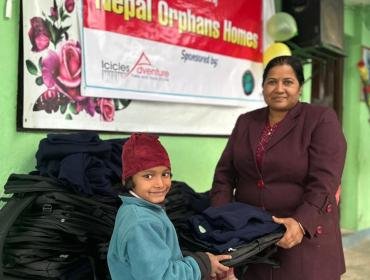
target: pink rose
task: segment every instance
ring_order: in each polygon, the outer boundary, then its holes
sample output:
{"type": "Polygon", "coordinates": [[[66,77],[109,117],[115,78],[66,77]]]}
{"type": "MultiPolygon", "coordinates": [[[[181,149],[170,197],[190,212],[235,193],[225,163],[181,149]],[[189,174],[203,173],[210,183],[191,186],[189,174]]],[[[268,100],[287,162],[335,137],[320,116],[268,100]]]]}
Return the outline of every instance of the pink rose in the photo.
{"type": "Polygon", "coordinates": [[[74,10],[75,2],[74,0],[66,0],[65,3],[65,8],[68,13],[70,13],[74,10]]]}
{"type": "Polygon", "coordinates": [[[39,52],[45,49],[49,46],[50,38],[50,34],[45,23],[42,18],[38,17],[34,17],[30,20],[31,26],[31,27],[28,33],[32,46],[31,50],[35,52],[39,52]]]}
{"type": "Polygon", "coordinates": [[[114,120],[115,110],[115,108],[114,103],[112,99],[108,99],[102,98],[100,99],[98,99],[98,105],[100,110],[101,118],[105,121],[110,122],[114,120]]]}
{"type": "Polygon", "coordinates": [[[66,95],[75,101],[79,101],[85,99],[80,94],[81,72],[81,51],[79,43],[72,40],[70,40],[63,43],[58,53],[49,50],[48,56],[42,59],[42,75],[44,83],[48,88],[56,87],[58,91],[66,95]]]}

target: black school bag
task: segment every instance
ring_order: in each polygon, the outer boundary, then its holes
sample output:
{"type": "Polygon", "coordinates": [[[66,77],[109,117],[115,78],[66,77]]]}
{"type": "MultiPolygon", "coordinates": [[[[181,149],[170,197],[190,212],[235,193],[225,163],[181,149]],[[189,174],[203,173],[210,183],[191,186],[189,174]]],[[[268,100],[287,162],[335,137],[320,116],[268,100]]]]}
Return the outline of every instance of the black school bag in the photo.
{"type": "Polygon", "coordinates": [[[92,279],[110,279],[106,259],[106,255],[111,234],[113,230],[115,217],[121,202],[118,196],[102,196],[96,195],[88,197],[75,193],[59,184],[52,178],[34,175],[12,174],[4,187],[5,193],[13,195],[5,201],[0,213],[0,279],[10,280],[15,279],[36,279],[40,280],[53,279],[85,280],[92,279]]]}

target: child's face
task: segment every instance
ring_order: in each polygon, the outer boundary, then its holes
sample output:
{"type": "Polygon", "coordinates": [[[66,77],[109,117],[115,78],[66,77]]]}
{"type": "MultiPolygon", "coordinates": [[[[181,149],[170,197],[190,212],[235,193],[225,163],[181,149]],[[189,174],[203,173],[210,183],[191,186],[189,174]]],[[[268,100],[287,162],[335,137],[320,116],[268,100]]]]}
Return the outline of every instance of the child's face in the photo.
{"type": "Polygon", "coordinates": [[[171,170],[164,166],[158,166],[136,173],[132,178],[134,187],[134,191],[137,195],[146,200],[152,203],[162,203],[164,200],[166,195],[170,189],[171,183],[171,170]]]}

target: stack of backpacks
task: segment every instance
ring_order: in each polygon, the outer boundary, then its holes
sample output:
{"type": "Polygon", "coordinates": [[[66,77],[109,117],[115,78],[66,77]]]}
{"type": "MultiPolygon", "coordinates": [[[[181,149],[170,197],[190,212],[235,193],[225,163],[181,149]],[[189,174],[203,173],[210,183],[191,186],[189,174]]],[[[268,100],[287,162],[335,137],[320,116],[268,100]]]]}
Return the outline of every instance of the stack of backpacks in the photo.
{"type": "Polygon", "coordinates": [[[0,279],[8,280],[15,279],[67,279],[71,280],[88,279],[110,279],[106,259],[109,241],[114,225],[115,216],[120,204],[120,199],[116,196],[106,196],[96,195],[89,197],[74,193],[59,184],[53,179],[35,175],[21,175],[12,174],[5,186],[5,193],[14,195],[7,200],[0,212],[0,260],[3,265],[0,269],[0,279]]]}
{"type": "Polygon", "coordinates": [[[117,194],[120,187],[122,165],[121,160],[122,145],[126,139],[101,140],[95,132],[82,132],[67,134],[48,134],[46,138],[41,140],[36,155],[36,170],[28,174],[11,174],[3,189],[11,197],[3,198],[3,205],[0,211],[0,279],[8,280],[25,279],[49,280],[54,279],[67,280],[99,280],[110,279],[107,263],[107,254],[109,242],[114,226],[115,217],[121,202],[117,194]]]}

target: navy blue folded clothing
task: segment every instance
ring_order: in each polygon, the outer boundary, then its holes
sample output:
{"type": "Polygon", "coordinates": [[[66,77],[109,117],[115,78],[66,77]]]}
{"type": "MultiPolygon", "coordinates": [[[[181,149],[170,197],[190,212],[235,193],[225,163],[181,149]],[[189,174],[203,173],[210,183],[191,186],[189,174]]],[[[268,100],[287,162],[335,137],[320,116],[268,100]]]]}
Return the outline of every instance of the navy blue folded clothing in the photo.
{"type": "Polygon", "coordinates": [[[74,189],[75,193],[84,193],[89,195],[96,194],[113,194],[112,186],[117,183],[121,182],[122,170],[121,156],[122,150],[122,146],[126,139],[119,139],[101,140],[96,132],[81,132],[66,134],[48,134],[46,138],[42,139],[39,144],[39,148],[36,154],[37,163],[36,168],[39,172],[33,174],[50,177],[57,180],[64,185],[74,189]]]}
{"type": "Polygon", "coordinates": [[[197,238],[209,244],[213,244],[213,250],[221,252],[230,247],[236,247],[246,242],[250,242],[257,238],[267,234],[285,230],[282,226],[273,222],[271,214],[260,208],[243,203],[237,202],[233,202],[220,207],[210,207],[205,210],[201,214],[193,215],[189,220],[191,224],[195,238],[197,238]]]}
{"type": "Polygon", "coordinates": [[[111,192],[110,188],[111,186],[111,179],[110,181],[111,170],[107,168],[103,160],[97,157],[92,157],[91,155],[84,153],[77,153],[69,156],[63,159],[61,163],[58,175],[58,179],[74,188],[77,193],[95,194],[98,193],[102,194],[111,192]]]}
{"type": "Polygon", "coordinates": [[[209,220],[211,224],[220,227],[227,229],[234,230],[238,230],[250,225],[261,224],[272,224],[276,229],[276,223],[273,223],[272,216],[269,212],[266,211],[261,208],[250,205],[245,203],[237,202],[233,202],[220,207],[210,207],[203,211],[203,215],[209,220]]]}
{"type": "Polygon", "coordinates": [[[36,154],[37,166],[40,167],[44,165],[46,161],[61,159],[68,155],[76,153],[87,153],[101,157],[108,157],[111,149],[111,145],[105,141],[100,139],[97,133],[89,132],[77,132],[79,133],[63,134],[48,134],[46,138],[42,139],[39,144],[39,148],[36,154]]]}

